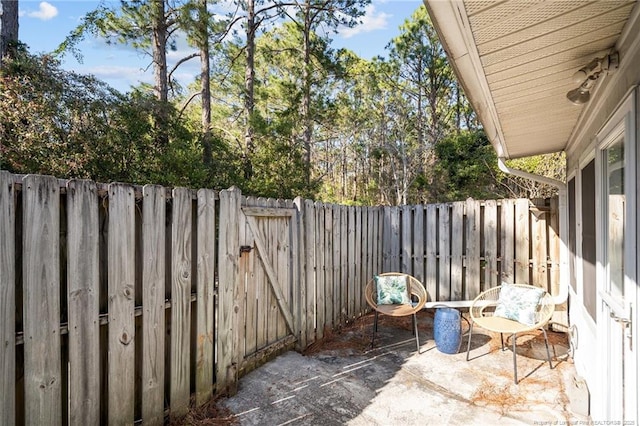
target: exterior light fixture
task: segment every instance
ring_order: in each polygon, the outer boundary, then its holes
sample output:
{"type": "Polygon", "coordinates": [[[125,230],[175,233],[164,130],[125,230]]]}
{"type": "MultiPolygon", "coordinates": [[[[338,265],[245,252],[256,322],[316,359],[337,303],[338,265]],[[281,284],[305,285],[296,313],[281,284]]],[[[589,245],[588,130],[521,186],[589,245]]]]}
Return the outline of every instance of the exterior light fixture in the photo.
{"type": "Polygon", "coordinates": [[[567,97],[572,104],[576,105],[581,105],[587,103],[590,99],[590,89],[594,86],[598,76],[593,76],[588,78],[577,88],[572,90],[567,93],[567,97]]]}
{"type": "Polygon", "coordinates": [[[590,98],[590,90],[594,87],[597,80],[604,72],[608,72],[617,69],[619,61],[619,54],[615,52],[600,58],[595,58],[589,63],[573,74],[572,81],[580,85],[567,93],[567,99],[575,105],[581,105],[587,103],[590,98]]]}

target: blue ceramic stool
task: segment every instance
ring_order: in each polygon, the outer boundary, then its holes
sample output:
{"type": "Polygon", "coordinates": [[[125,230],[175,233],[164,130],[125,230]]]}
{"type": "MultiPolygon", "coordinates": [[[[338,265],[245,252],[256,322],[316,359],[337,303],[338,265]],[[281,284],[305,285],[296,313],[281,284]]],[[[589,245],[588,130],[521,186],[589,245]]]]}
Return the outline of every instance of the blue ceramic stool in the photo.
{"type": "Polygon", "coordinates": [[[455,354],[459,351],[461,340],[461,318],[460,313],[457,309],[445,307],[436,309],[433,326],[434,332],[434,340],[439,351],[448,354],[455,354]]]}

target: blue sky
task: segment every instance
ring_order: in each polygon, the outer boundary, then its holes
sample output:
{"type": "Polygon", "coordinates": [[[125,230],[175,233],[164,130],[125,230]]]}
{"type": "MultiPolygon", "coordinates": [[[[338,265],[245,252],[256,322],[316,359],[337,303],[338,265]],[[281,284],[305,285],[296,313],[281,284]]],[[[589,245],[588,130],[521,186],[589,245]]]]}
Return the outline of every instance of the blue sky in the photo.
{"type": "MultiPolygon", "coordinates": [[[[20,40],[28,45],[32,53],[52,52],[78,24],[84,15],[98,6],[100,2],[83,0],[45,1],[20,0],[19,35],[20,40]]],[[[140,82],[152,82],[152,73],[150,58],[125,46],[108,45],[101,40],[91,39],[82,42],[79,47],[85,57],[82,64],[70,55],[64,57],[63,68],[86,74],[92,74],[121,91],[125,91],[140,82]]],[[[367,8],[362,24],[352,29],[346,28],[332,36],[334,48],[346,47],[367,60],[377,55],[384,55],[384,48],[389,41],[399,33],[398,27],[422,4],[421,0],[374,0],[367,8]]],[[[181,66],[176,75],[181,81],[190,82],[198,73],[199,61],[195,59],[181,66]]],[[[168,58],[170,64],[193,50],[185,44],[175,52],[170,52],[168,58]]],[[[114,3],[110,0],[106,3],[114,3]]]]}

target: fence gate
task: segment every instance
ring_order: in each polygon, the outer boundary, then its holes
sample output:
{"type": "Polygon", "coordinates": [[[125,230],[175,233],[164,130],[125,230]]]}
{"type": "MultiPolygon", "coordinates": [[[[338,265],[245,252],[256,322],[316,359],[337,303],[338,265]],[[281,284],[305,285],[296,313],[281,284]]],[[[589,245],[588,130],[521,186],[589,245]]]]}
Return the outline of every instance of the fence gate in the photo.
{"type": "Polygon", "coordinates": [[[293,347],[299,328],[295,319],[300,316],[294,314],[299,308],[299,299],[305,291],[294,287],[300,285],[298,259],[298,212],[292,201],[280,201],[249,197],[243,197],[237,189],[220,192],[221,207],[220,252],[220,268],[219,303],[228,308],[221,307],[218,373],[220,388],[225,387],[232,393],[237,377],[263,363],[276,352],[293,347]]]}

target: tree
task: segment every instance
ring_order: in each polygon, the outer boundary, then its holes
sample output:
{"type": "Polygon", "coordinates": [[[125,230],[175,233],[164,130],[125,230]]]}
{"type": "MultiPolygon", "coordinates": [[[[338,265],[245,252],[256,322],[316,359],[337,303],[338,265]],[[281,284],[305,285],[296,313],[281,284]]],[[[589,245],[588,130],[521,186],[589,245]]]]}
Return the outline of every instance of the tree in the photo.
{"type": "Polygon", "coordinates": [[[0,0],[0,68],[2,68],[2,64],[5,57],[10,57],[14,55],[19,37],[18,0],[0,0]]]}
{"type": "MultiPolygon", "coordinates": [[[[185,108],[195,96],[200,95],[201,99],[201,143],[203,150],[203,162],[205,166],[211,168],[213,163],[212,140],[213,136],[211,130],[211,91],[210,76],[211,72],[210,65],[210,38],[211,32],[216,30],[211,28],[211,20],[208,8],[209,0],[198,0],[194,2],[186,4],[182,12],[179,16],[181,28],[188,28],[192,29],[187,33],[187,40],[198,49],[200,60],[200,86],[199,91],[190,97],[185,104],[185,108]]],[[[178,67],[181,63],[191,59],[195,54],[180,60],[174,69],[178,67]]]]}
{"type": "Polygon", "coordinates": [[[505,197],[506,193],[501,183],[504,175],[498,170],[496,155],[484,132],[465,130],[451,134],[436,145],[435,150],[436,161],[434,169],[434,179],[430,183],[435,188],[433,201],[439,202],[458,201],[471,197],[477,199],[489,199],[505,197]]]}
{"type": "Polygon", "coordinates": [[[317,31],[320,26],[335,32],[339,26],[352,27],[358,23],[358,19],[364,14],[364,7],[369,4],[371,0],[295,0],[291,9],[287,7],[282,8],[283,13],[298,27],[302,34],[302,83],[301,116],[303,125],[302,138],[305,155],[305,163],[307,167],[306,179],[309,184],[311,180],[311,161],[313,140],[314,122],[311,105],[314,82],[313,58],[317,51],[316,41],[322,41],[321,45],[326,46],[330,38],[319,37],[317,31]]]}
{"type": "MultiPolygon", "coordinates": [[[[566,181],[565,171],[566,159],[564,153],[555,153],[517,159],[507,161],[507,166],[516,169],[562,181],[566,181]]],[[[534,198],[547,198],[557,195],[557,188],[512,175],[505,175],[501,182],[509,197],[534,198]]]]}
{"type": "Polygon", "coordinates": [[[25,51],[19,51],[16,58],[7,60],[0,75],[0,168],[17,173],[43,173],[68,178],[86,178],[101,181],[123,181],[141,184],[150,183],[199,186],[205,183],[203,169],[198,164],[200,153],[187,129],[178,123],[176,111],[170,110],[168,127],[172,142],[163,148],[157,145],[152,119],[159,101],[145,93],[135,92],[124,95],[92,77],[61,70],[59,61],[47,55],[31,56],[25,51]]]}
{"type": "Polygon", "coordinates": [[[248,0],[244,2],[247,15],[245,24],[246,40],[245,59],[246,57],[245,72],[244,97],[244,106],[245,132],[244,136],[245,148],[244,175],[245,179],[251,179],[253,175],[253,167],[252,162],[255,150],[254,133],[252,118],[254,114],[255,102],[254,96],[255,78],[255,45],[256,31],[259,24],[256,20],[255,0],[248,0]]]}
{"type": "Polygon", "coordinates": [[[425,6],[421,5],[401,27],[401,33],[390,44],[390,60],[397,67],[398,79],[398,89],[412,102],[415,113],[418,142],[421,146],[431,147],[453,127],[453,114],[457,103],[454,76],[435,29],[432,25],[425,6]]]}
{"type": "Polygon", "coordinates": [[[178,18],[180,3],[171,6],[169,0],[121,0],[118,7],[108,7],[101,5],[95,10],[87,14],[80,25],[73,31],[59,47],[56,52],[60,54],[70,50],[77,58],[82,59],[76,46],[88,33],[104,38],[110,43],[117,43],[130,45],[137,49],[150,50],[152,61],[154,80],[153,93],[160,102],[155,113],[154,125],[156,129],[157,143],[162,146],[166,146],[169,141],[165,124],[168,120],[168,103],[169,83],[166,52],[169,47],[175,46],[176,41],[174,32],[178,18]]]}
{"type": "Polygon", "coordinates": [[[255,71],[256,41],[258,30],[262,23],[275,17],[272,13],[278,9],[280,3],[276,2],[269,3],[264,7],[259,7],[265,3],[261,0],[238,0],[238,4],[246,14],[243,19],[244,33],[245,37],[244,54],[245,61],[244,66],[243,114],[244,135],[243,158],[244,179],[251,180],[253,176],[253,158],[256,150],[255,133],[255,125],[257,121],[255,115],[255,71]]]}

